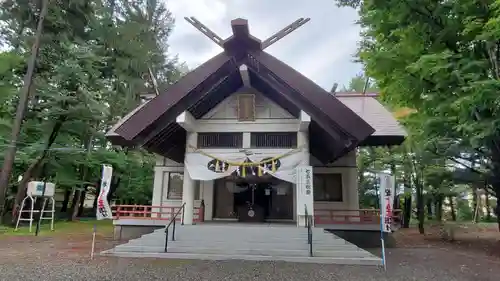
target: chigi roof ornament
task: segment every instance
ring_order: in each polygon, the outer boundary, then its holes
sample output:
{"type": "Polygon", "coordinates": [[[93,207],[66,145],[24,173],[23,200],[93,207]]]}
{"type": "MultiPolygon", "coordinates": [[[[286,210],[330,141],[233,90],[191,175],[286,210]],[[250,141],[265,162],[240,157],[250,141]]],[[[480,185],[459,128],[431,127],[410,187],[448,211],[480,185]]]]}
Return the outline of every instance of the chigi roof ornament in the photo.
{"type": "MultiPolygon", "coordinates": [[[[249,33],[248,28],[248,21],[244,19],[239,18],[232,21],[233,31],[234,35],[224,40],[214,32],[194,17],[185,17],[184,19],[193,26],[215,43],[222,48],[225,48],[224,44],[228,41],[234,37],[239,33],[249,33]]],[[[262,41],[256,38],[252,38],[260,42],[260,50],[263,50],[267,48],[280,40],[299,28],[306,23],[310,21],[310,18],[300,18],[295,21],[272,35],[268,38],[262,41]]]]}
{"type": "Polygon", "coordinates": [[[310,18],[300,18],[264,40],[260,40],[250,33],[247,19],[238,18],[231,21],[232,35],[224,39],[195,18],[190,17],[185,19],[216,44],[221,47],[223,51],[191,71],[147,102],[122,119],[107,133],[107,137],[115,144],[130,146],[139,146],[177,162],[182,162],[185,156],[186,136],[186,129],[177,122],[177,117],[183,115],[195,120],[199,119],[231,95],[243,88],[254,89],[295,117],[300,118],[302,111],[310,117],[309,134],[316,136],[309,141],[310,153],[324,163],[330,163],[349,152],[375,132],[374,128],[330,93],[285,63],[263,50],[282,39],[308,22],[310,18]]]}

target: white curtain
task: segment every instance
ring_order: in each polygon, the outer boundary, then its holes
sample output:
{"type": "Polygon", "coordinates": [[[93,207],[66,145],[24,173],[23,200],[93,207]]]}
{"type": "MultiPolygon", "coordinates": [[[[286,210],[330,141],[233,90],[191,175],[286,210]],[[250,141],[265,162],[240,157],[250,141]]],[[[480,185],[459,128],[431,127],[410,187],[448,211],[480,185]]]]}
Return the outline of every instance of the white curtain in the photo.
{"type": "MultiPolygon", "coordinates": [[[[241,176],[244,174],[253,175],[258,175],[258,166],[247,167],[245,173],[242,173],[239,166],[233,164],[238,163],[249,162],[257,163],[262,162],[262,160],[280,156],[280,154],[270,155],[271,154],[261,155],[257,154],[248,156],[242,153],[210,155],[201,151],[186,153],[185,162],[184,163],[191,178],[195,180],[213,180],[225,177],[235,173],[241,176]]],[[[296,168],[303,160],[304,155],[299,148],[283,154],[284,156],[275,161],[275,171],[273,172],[271,163],[260,166],[264,174],[269,174],[279,179],[292,183],[296,182],[296,168]]]]}

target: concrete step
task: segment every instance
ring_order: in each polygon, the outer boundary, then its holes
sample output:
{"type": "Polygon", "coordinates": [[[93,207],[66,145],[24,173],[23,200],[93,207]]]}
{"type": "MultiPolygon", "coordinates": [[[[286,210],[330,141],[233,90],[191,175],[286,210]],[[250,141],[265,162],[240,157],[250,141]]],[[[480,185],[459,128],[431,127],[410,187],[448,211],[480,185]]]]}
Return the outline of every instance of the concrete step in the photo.
{"type": "MultiPolygon", "coordinates": [[[[296,233],[303,234],[307,233],[307,229],[294,227],[293,228],[275,227],[264,227],[260,228],[250,227],[222,227],[200,226],[177,226],[175,231],[199,231],[201,228],[203,232],[208,233],[225,233],[229,232],[252,233],[263,233],[261,232],[271,233],[296,234],[296,233]]],[[[313,233],[329,233],[324,230],[317,228],[312,228],[313,233]]],[[[164,232],[165,228],[155,230],[155,232],[164,232]]],[[[169,228],[169,231],[173,229],[174,228],[169,228]]]]}
{"type": "MultiPolygon", "coordinates": [[[[298,239],[294,240],[290,239],[278,239],[266,240],[248,239],[242,238],[242,240],[229,240],[219,239],[215,240],[203,239],[191,239],[189,240],[178,238],[174,241],[172,241],[169,236],[168,243],[187,245],[216,245],[220,247],[226,245],[230,246],[247,245],[265,245],[265,247],[277,247],[281,245],[307,245],[307,239],[298,239]]],[[[330,240],[332,241],[324,240],[313,240],[312,243],[314,247],[334,247],[351,246],[355,247],[355,245],[343,240],[330,240]]],[[[128,243],[132,244],[149,245],[149,244],[158,245],[165,243],[165,236],[157,239],[147,238],[130,240],[128,243]]]]}
{"type": "Polygon", "coordinates": [[[335,257],[336,258],[328,257],[305,257],[283,256],[268,256],[246,255],[229,255],[225,254],[221,255],[213,254],[210,255],[206,254],[178,253],[160,253],[150,252],[146,253],[136,252],[113,252],[113,250],[107,250],[109,251],[102,252],[101,255],[131,258],[156,258],[177,259],[192,260],[190,259],[203,260],[238,260],[261,261],[280,261],[300,263],[334,264],[351,265],[365,265],[380,266],[382,263],[382,259],[375,257],[357,258],[335,257]]]}
{"type": "MultiPolygon", "coordinates": [[[[247,241],[269,241],[282,240],[303,241],[307,241],[307,235],[301,236],[290,236],[268,235],[255,235],[233,234],[229,233],[216,235],[208,235],[204,233],[200,234],[194,234],[176,233],[175,236],[176,240],[198,240],[225,241],[229,240],[240,241],[244,240],[247,241]]],[[[313,241],[343,241],[345,240],[338,237],[318,235],[312,235],[313,241]]],[[[149,239],[164,239],[166,235],[163,233],[156,233],[144,235],[140,238],[149,239]]],[[[172,233],[170,232],[168,236],[171,241],[172,233]]]]}
{"type": "MultiPolygon", "coordinates": [[[[278,242],[270,241],[258,241],[254,242],[250,241],[218,241],[196,240],[187,241],[183,240],[179,240],[173,241],[169,240],[168,245],[185,246],[207,247],[222,248],[227,248],[242,247],[249,248],[253,247],[270,248],[299,248],[308,247],[307,241],[292,242],[289,240],[283,240],[278,242]]],[[[322,249],[336,249],[340,248],[345,249],[358,249],[358,247],[344,241],[337,242],[313,242],[313,248],[322,249]]],[[[139,239],[137,240],[132,240],[126,245],[141,246],[161,246],[165,244],[164,239],[139,239]]]]}
{"type": "MultiPolygon", "coordinates": [[[[282,243],[307,244],[309,239],[305,238],[301,239],[279,238],[272,238],[268,239],[264,238],[246,237],[209,237],[199,238],[201,237],[194,238],[178,236],[175,240],[175,242],[190,242],[194,243],[198,242],[219,244],[222,243],[255,243],[278,244],[282,243]]],[[[337,245],[352,244],[342,239],[322,239],[313,237],[312,241],[314,245],[315,244],[333,245],[337,245]]],[[[159,236],[157,237],[143,237],[134,239],[128,241],[165,241],[166,236],[159,236]]],[[[167,241],[174,241],[170,235],[167,241]]]]}
{"type": "MultiPolygon", "coordinates": [[[[182,237],[177,237],[174,242],[180,242],[202,244],[239,244],[243,243],[248,244],[253,244],[264,243],[269,245],[278,244],[307,244],[307,239],[254,239],[256,238],[251,239],[241,238],[240,240],[228,239],[196,239],[189,239],[182,237]]],[[[313,244],[322,245],[345,245],[350,243],[343,240],[322,240],[312,239],[313,244]]],[[[149,243],[149,241],[165,241],[165,237],[160,237],[155,239],[151,238],[142,238],[131,240],[130,242],[142,241],[145,243],[149,243]]],[[[169,243],[173,240],[169,236],[169,243]]]]}
{"type": "MultiPolygon", "coordinates": [[[[265,233],[254,234],[242,233],[233,233],[229,232],[223,233],[214,233],[200,232],[196,233],[188,232],[179,232],[181,231],[175,233],[176,239],[191,240],[199,240],[201,235],[203,235],[203,239],[216,240],[237,239],[241,240],[243,238],[257,240],[298,240],[307,240],[307,233],[294,235],[287,234],[265,233]]],[[[313,240],[344,240],[337,236],[326,234],[321,233],[319,234],[313,234],[313,240]]],[[[141,237],[155,237],[155,240],[165,236],[165,232],[156,232],[149,234],[144,235],[141,237]]],[[[172,232],[169,232],[169,240],[172,236],[172,232]]]]}
{"type": "Polygon", "coordinates": [[[164,253],[165,237],[164,229],[160,229],[124,244],[104,253],[110,255],[146,256],[150,255],[166,258],[181,257],[201,259],[236,259],[259,260],[281,260],[288,261],[351,264],[380,264],[379,258],[336,236],[321,229],[313,229],[313,258],[309,258],[309,246],[307,242],[307,231],[303,228],[290,227],[244,226],[199,225],[197,226],[179,226],[176,230],[176,240],[172,242],[171,237],[172,232],[169,232],[168,253],[164,253]]]}
{"type": "MultiPolygon", "coordinates": [[[[212,248],[190,247],[184,247],[168,246],[168,253],[182,253],[205,254],[215,254],[238,255],[248,255],[271,256],[296,256],[307,257],[309,254],[308,248],[300,249],[273,249],[251,248],[212,248]]],[[[337,257],[360,258],[374,257],[372,254],[363,250],[337,250],[335,251],[313,250],[313,256],[318,257],[337,257]]],[[[164,247],[138,246],[119,246],[115,248],[115,252],[142,252],[146,253],[151,252],[160,253],[164,252],[164,247]]]]}

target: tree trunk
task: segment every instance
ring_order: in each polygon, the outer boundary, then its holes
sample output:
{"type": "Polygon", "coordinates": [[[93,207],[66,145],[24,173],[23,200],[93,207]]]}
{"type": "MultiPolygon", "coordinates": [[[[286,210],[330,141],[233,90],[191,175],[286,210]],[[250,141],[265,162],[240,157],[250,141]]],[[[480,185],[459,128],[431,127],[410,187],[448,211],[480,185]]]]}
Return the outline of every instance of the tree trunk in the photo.
{"type": "Polygon", "coordinates": [[[486,191],[485,196],[485,201],[486,215],[486,219],[489,223],[490,222],[492,218],[491,213],[490,198],[488,193],[486,191]]]}
{"type": "MultiPolygon", "coordinates": [[[[85,195],[86,187],[88,180],[88,178],[87,180],[89,170],[88,167],[82,164],[79,169],[80,173],[80,177],[82,182],[80,188],[76,194],[77,200],[74,200],[75,204],[72,207],[71,217],[69,219],[70,221],[75,220],[78,215],[80,212],[80,207],[81,201],[85,201],[85,195]]],[[[85,145],[85,148],[87,152],[87,156],[90,152],[90,148],[92,147],[93,137],[91,134],[88,134],[84,135],[83,145],[85,145]]]]}
{"type": "Polygon", "coordinates": [[[75,192],[73,196],[72,203],[68,218],[68,221],[73,221],[76,219],[78,210],[79,203],[81,195],[81,190],[77,189],[75,189],[75,192]]]}
{"type": "Polygon", "coordinates": [[[78,215],[79,217],[83,215],[84,207],[85,202],[87,194],[87,190],[85,189],[82,193],[82,198],[81,198],[78,210],[78,215]]]}
{"type": "Polygon", "coordinates": [[[64,197],[60,211],[61,213],[65,213],[68,209],[68,207],[71,195],[71,191],[70,190],[66,190],[64,196],[64,197]]]}
{"type": "MultiPolygon", "coordinates": [[[[500,232],[500,179],[493,179],[492,185],[493,187],[493,189],[497,198],[495,212],[495,214],[497,218],[498,229],[500,232]]],[[[498,175],[500,178],[500,173],[499,173],[495,175],[496,176],[498,175]]]]}
{"type": "Polygon", "coordinates": [[[423,193],[424,184],[423,179],[423,170],[417,162],[417,155],[410,150],[410,152],[412,155],[411,166],[413,170],[411,178],[413,179],[414,185],[416,189],[416,198],[418,226],[420,235],[425,233],[424,225],[425,215],[425,199],[423,193]]]}
{"type": "Polygon", "coordinates": [[[99,179],[96,185],[96,189],[94,201],[93,200],[92,214],[96,214],[97,210],[97,202],[100,191],[100,189],[101,179],[99,179]]]}
{"type": "Polygon", "coordinates": [[[428,220],[432,220],[433,216],[432,204],[433,202],[432,198],[429,195],[426,201],[427,217],[428,220]]]}
{"type": "MultiPolygon", "coordinates": [[[[496,214],[497,218],[497,222],[499,231],[500,231],[500,200],[498,199],[497,198],[496,214]]],[[[500,190],[499,188],[496,192],[500,194],[500,190]]]]}
{"type": "Polygon", "coordinates": [[[456,221],[457,220],[455,207],[454,203],[453,196],[449,196],[450,208],[452,219],[452,221],[456,221]]]}
{"type": "Polygon", "coordinates": [[[439,222],[443,221],[442,220],[442,212],[443,200],[443,196],[442,194],[438,194],[436,199],[435,210],[436,220],[439,222]]]}
{"type": "Polygon", "coordinates": [[[476,222],[480,219],[480,217],[478,207],[478,202],[477,189],[475,185],[475,183],[473,183],[472,186],[472,198],[473,204],[472,202],[473,208],[473,221],[476,222]]]}
{"type": "Polygon", "coordinates": [[[34,172],[40,168],[40,165],[43,161],[49,154],[51,147],[55,141],[63,124],[66,120],[66,116],[60,116],[56,122],[53,127],[50,135],[42,153],[28,168],[23,175],[22,180],[20,181],[18,189],[16,195],[12,212],[12,223],[14,224],[17,218],[17,214],[21,206],[20,205],[26,194],[27,183],[33,178],[34,172]]]}
{"type": "Polygon", "coordinates": [[[491,185],[493,188],[494,196],[496,196],[497,200],[495,211],[495,212],[497,219],[498,229],[500,232],[500,148],[496,141],[493,141],[491,149],[492,153],[491,161],[492,171],[490,179],[491,185]]]}
{"type": "Polygon", "coordinates": [[[419,233],[423,234],[425,233],[424,226],[425,214],[424,205],[423,186],[417,186],[417,212],[419,233]]]}
{"type": "Polygon", "coordinates": [[[110,188],[107,198],[108,202],[111,202],[117,189],[120,184],[121,180],[121,176],[119,177],[114,175],[111,181],[110,188]]]}
{"type": "MultiPolygon", "coordinates": [[[[4,213],[8,187],[17,149],[17,144],[21,130],[22,123],[24,118],[27,105],[29,101],[29,95],[31,91],[39,49],[42,36],[43,26],[44,19],[48,10],[48,0],[43,0],[42,5],[35,35],[35,39],[31,51],[31,56],[28,63],[26,73],[24,77],[23,86],[20,92],[18,106],[17,104],[16,114],[12,128],[10,140],[10,145],[4,153],[4,159],[2,168],[0,172],[0,214],[4,213]]],[[[14,204],[12,215],[12,220],[14,222],[17,214],[15,211],[22,199],[19,202],[14,204]]],[[[3,223],[3,217],[0,215],[0,223],[3,223]]],[[[18,193],[23,194],[24,190],[18,193]]]]}
{"type": "Polygon", "coordinates": [[[404,207],[403,228],[409,228],[412,214],[412,197],[411,193],[410,193],[406,195],[404,199],[404,207]]]}

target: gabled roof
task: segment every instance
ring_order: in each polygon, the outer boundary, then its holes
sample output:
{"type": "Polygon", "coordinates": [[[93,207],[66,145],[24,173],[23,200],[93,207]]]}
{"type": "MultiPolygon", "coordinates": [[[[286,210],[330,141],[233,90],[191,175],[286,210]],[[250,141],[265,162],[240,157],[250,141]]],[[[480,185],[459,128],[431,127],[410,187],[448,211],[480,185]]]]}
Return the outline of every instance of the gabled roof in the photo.
{"type": "Polygon", "coordinates": [[[176,122],[176,117],[184,111],[189,111],[195,118],[199,118],[242,86],[243,82],[238,68],[244,63],[248,68],[251,85],[272,100],[293,114],[302,110],[311,116],[310,134],[313,136],[310,140],[311,153],[324,162],[332,161],[353,149],[375,132],[374,128],[331,94],[289,66],[263,51],[261,41],[250,35],[248,31],[248,24],[246,20],[238,19],[231,22],[234,35],[223,41],[224,51],[184,76],[176,83],[131,114],[116,127],[110,139],[115,142],[141,145],[151,151],[181,162],[185,151],[185,131],[176,122]]]}
{"type": "Polygon", "coordinates": [[[408,134],[403,127],[388,109],[376,99],[377,94],[347,93],[335,93],[335,97],[363,119],[371,126],[375,129],[374,133],[364,141],[361,145],[398,145],[402,143],[408,134]]]}

